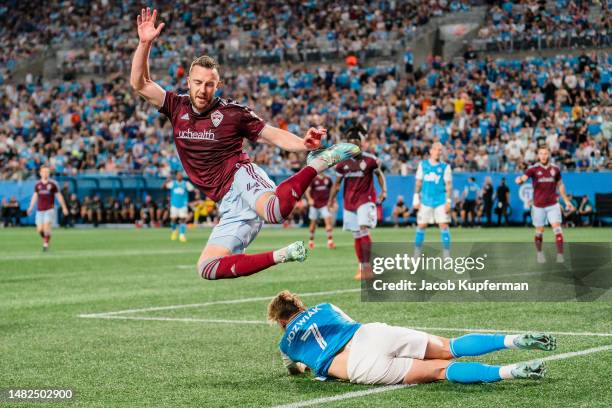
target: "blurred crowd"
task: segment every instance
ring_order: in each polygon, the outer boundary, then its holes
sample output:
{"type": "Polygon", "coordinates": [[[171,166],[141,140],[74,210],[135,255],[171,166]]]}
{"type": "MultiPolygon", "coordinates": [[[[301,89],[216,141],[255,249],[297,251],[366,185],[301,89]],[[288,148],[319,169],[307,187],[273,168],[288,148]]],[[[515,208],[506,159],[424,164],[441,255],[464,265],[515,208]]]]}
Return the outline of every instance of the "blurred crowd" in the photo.
{"type": "Polygon", "coordinates": [[[557,0],[552,1],[530,0],[521,1],[502,1],[490,8],[487,13],[486,22],[479,30],[477,43],[484,44],[487,50],[504,51],[512,51],[551,48],[565,48],[583,46],[609,46],[612,42],[612,17],[607,1],[557,0]]]}
{"type": "MultiPolygon", "coordinates": [[[[388,174],[407,174],[412,173],[434,140],[445,144],[445,157],[456,171],[520,171],[535,160],[537,146],[544,143],[551,148],[553,160],[565,170],[599,170],[612,168],[610,141],[612,134],[612,110],[610,102],[612,71],[612,57],[604,53],[520,60],[464,59],[458,62],[444,62],[435,57],[422,67],[388,65],[367,67],[290,65],[254,68],[220,69],[224,84],[220,95],[250,106],[269,123],[301,135],[309,126],[323,126],[329,129],[329,144],[341,140],[345,129],[357,120],[368,128],[370,151],[382,159],[388,174]]],[[[49,164],[57,175],[72,175],[85,172],[128,173],[165,177],[181,168],[172,143],[170,124],[156,109],[138,98],[121,75],[103,81],[66,81],[55,85],[35,79],[25,85],[0,85],[0,178],[18,180],[32,176],[41,164],[49,164]]],[[[304,157],[262,144],[246,146],[254,160],[272,174],[285,175],[301,167],[304,157]]],[[[185,78],[175,80],[166,78],[157,80],[167,89],[186,90],[185,78]]]]}

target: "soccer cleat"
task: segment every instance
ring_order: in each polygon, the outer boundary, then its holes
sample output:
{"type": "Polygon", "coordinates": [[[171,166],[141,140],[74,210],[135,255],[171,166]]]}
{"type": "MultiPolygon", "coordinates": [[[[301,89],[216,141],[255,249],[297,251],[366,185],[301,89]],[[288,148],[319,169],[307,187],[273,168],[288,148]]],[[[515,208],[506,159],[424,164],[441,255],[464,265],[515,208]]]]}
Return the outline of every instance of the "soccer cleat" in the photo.
{"type": "Polygon", "coordinates": [[[311,152],[307,157],[307,164],[309,164],[315,159],[322,159],[329,169],[338,163],[350,158],[358,155],[362,150],[357,145],[350,143],[338,143],[326,149],[321,149],[311,152]]]}
{"type": "Polygon", "coordinates": [[[537,252],[537,262],[541,264],[542,264],[546,263],[546,259],[544,253],[542,252],[537,252]]]}
{"type": "Polygon", "coordinates": [[[333,240],[328,240],[327,244],[327,248],[330,249],[336,249],[336,246],[333,240]]]}
{"type": "Polygon", "coordinates": [[[178,237],[178,231],[173,231],[171,234],[171,239],[172,241],[176,241],[178,237]]]}
{"type": "Polygon", "coordinates": [[[564,263],[564,255],[561,253],[557,253],[556,258],[556,262],[559,263],[564,263]]]}
{"type": "Polygon", "coordinates": [[[309,240],[308,244],[308,248],[312,250],[313,248],[314,250],[315,244],[313,240],[309,240]]]}
{"type": "Polygon", "coordinates": [[[556,349],[556,338],[550,334],[544,333],[526,333],[518,336],[513,340],[514,345],[521,349],[538,349],[548,351],[552,351],[556,349]]]}
{"type": "Polygon", "coordinates": [[[300,262],[304,262],[308,255],[308,251],[303,241],[298,241],[291,244],[285,248],[285,252],[283,256],[282,263],[295,261],[300,262]]]}
{"type": "Polygon", "coordinates": [[[530,362],[518,364],[515,368],[511,370],[513,377],[517,379],[535,379],[533,380],[542,379],[545,375],[547,370],[544,361],[539,360],[535,360],[530,362]]]}
{"type": "Polygon", "coordinates": [[[443,251],[443,259],[446,259],[444,260],[451,258],[450,251],[451,250],[445,249],[443,251]]]}
{"type": "Polygon", "coordinates": [[[186,236],[181,234],[179,237],[179,241],[184,243],[187,242],[186,236]]]}
{"type": "Polygon", "coordinates": [[[364,280],[369,280],[373,278],[373,274],[371,265],[363,266],[359,265],[358,270],[354,277],[354,279],[359,281],[364,280]]]}
{"type": "Polygon", "coordinates": [[[49,248],[48,245],[44,244],[46,245],[43,245],[42,250],[43,252],[47,252],[49,248]]]}

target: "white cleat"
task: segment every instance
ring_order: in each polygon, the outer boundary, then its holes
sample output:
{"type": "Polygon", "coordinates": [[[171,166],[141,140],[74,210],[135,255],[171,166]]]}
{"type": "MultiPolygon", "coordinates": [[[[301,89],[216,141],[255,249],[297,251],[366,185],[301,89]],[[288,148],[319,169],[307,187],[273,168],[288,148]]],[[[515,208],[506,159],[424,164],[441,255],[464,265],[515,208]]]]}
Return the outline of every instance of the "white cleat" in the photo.
{"type": "Polygon", "coordinates": [[[564,263],[564,255],[560,253],[557,253],[556,258],[556,262],[559,263],[564,263]]]}
{"type": "Polygon", "coordinates": [[[543,264],[546,263],[546,260],[545,256],[543,252],[537,252],[537,261],[539,264],[543,264]]]}

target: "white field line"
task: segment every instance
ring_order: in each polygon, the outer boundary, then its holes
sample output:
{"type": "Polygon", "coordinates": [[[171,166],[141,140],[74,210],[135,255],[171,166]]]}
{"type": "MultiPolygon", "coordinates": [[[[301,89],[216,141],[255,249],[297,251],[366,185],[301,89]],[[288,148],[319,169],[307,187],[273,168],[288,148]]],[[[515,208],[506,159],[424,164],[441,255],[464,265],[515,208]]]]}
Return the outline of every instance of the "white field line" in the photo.
{"type": "MultiPolygon", "coordinates": [[[[172,310],[188,308],[193,308],[224,304],[234,304],[245,303],[269,300],[273,298],[273,296],[264,296],[260,297],[256,297],[237,299],[213,301],[210,302],[191,304],[173,305],[135,309],[130,309],[118,311],[86,314],[80,314],[79,317],[104,317],[125,314],[144,312],[167,310],[172,310]]],[[[361,288],[353,288],[349,289],[344,289],[327,291],[304,293],[300,294],[300,297],[306,297],[347,293],[360,292],[361,288]]]]}
{"type": "MultiPolygon", "coordinates": [[[[287,404],[275,406],[272,408],[298,408],[322,404],[327,404],[332,402],[354,398],[357,398],[404,388],[413,386],[415,385],[392,385],[390,386],[378,387],[360,391],[355,391],[328,397],[325,397],[308,400],[287,404]]],[[[561,360],[586,355],[605,351],[612,350],[612,345],[608,345],[604,346],[596,347],[574,352],[563,353],[539,359],[546,361],[561,360]]]]}

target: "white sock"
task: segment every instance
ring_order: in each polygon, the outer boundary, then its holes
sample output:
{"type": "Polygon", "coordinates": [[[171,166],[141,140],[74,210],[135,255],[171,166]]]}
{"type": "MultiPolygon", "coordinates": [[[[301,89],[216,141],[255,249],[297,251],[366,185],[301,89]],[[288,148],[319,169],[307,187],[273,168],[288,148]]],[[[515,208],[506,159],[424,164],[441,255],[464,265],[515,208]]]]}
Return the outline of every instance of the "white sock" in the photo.
{"type": "Polygon", "coordinates": [[[509,349],[516,349],[518,348],[513,341],[521,335],[506,335],[504,339],[504,346],[509,349]]]}
{"type": "Polygon", "coordinates": [[[328,166],[327,162],[320,158],[315,158],[307,165],[314,168],[319,174],[328,169],[329,166],[328,166]]]}
{"type": "Polygon", "coordinates": [[[287,248],[285,247],[278,250],[274,251],[273,252],[273,258],[275,263],[284,263],[286,259],[286,252],[287,248]]]}
{"type": "Polygon", "coordinates": [[[499,374],[502,379],[513,379],[514,377],[512,374],[512,370],[518,366],[516,364],[512,364],[510,365],[501,366],[499,370],[499,374]]]}

